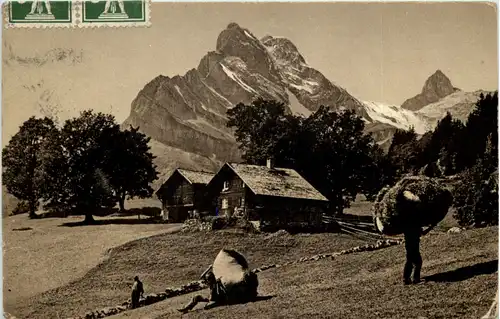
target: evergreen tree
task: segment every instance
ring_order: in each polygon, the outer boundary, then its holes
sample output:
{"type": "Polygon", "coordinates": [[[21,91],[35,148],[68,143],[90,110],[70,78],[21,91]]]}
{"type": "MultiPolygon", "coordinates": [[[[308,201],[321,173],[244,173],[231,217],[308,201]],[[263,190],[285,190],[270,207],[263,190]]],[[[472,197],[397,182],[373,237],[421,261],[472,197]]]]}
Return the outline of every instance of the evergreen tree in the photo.
{"type": "Polygon", "coordinates": [[[466,166],[469,167],[473,166],[477,161],[477,159],[483,155],[486,149],[487,137],[491,134],[492,143],[498,146],[498,96],[496,91],[495,93],[485,95],[481,94],[475,108],[471,113],[468,118],[465,129],[465,134],[466,139],[461,154],[466,166]]]}

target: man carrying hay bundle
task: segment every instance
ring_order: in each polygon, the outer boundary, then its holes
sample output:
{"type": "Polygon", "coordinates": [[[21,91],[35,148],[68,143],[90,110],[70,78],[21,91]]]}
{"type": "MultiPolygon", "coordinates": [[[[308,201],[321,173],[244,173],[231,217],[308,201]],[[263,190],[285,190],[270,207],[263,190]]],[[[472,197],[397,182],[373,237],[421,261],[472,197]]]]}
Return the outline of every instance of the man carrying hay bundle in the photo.
{"type": "Polygon", "coordinates": [[[194,308],[200,302],[208,302],[203,309],[209,309],[219,305],[249,302],[255,300],[257,296],[258,280],[256,274],[249,270],[247,261],[241,254],[233,250],[226,249],[222,249],[217,256],[213,264],[203,273],[201,277],[208,285],[210,289],[210,297],[206,298],[200,295],[193,297],[190,303],[177,311],[185,313],[194,308]]]}
{"type": "Polygon", "coordinates": [[[420,272],[422,264],[422,260],[419,249],[421,235],[425,235],[445,217],[452,202],[452,195],[446,188],[442,186],[434,179],[423,176],[409,176],[402,179],[392,188],[383,188],[378,194],[372,209],[375,225],[378,231],[386,235],[395,235],[404,234],[406,253],[406,261],[403,273],[404,284],[416,283],[420,282],[420,272]],[[428,226],[427,230],[421,231],[424,226],[428,226]],[[411,274],[413,270],[413,282],[411,279],[411,274]]]}

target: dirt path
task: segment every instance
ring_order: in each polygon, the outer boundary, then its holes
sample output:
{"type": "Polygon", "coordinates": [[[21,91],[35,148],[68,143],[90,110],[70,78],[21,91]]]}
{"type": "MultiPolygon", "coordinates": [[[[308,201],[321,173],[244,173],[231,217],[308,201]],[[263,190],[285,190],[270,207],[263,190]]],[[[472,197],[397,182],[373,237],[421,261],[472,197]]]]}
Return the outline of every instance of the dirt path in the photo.
{"type": "MultiPolygon", "coordinates": [[[[118,246],[132,240],[168,232],[173,232],[180,229],[180,225],[152,224],[112,224],[90,226],[68,227],[60,226],[64,223],[80,221],[82,217],[71,217],[64,219],[55,218],[38,220],[30,220],[25,216],[13,216],[3,219],[3,245],[4,307],[8,308],[9,304],[15,303],[18,298],[25,298],[64,285],[81,277],[89,270],[94,267],[104,258],[106,253],[110,248],[118,246]],[[32,228],[27,230],[15,230],[13,229],[32,228]]],[[[138,217],[128,217],[133,219],[138,217]]]]}

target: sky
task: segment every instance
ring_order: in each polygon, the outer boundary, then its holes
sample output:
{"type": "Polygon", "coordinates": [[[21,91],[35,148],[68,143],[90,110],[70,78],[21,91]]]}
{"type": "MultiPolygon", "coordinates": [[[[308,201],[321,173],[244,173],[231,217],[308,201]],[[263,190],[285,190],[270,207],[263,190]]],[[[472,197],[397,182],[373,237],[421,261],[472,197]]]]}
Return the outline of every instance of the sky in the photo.
{"type": "Polygon", "coordinates": [[[24,57],[43,55],[52,48],[71,48],[82,53],[82,63],[76,66],[60,65],[3,67],[3,123],[10,122],[14,123],[30,112],[29,99],[21,87],[23,83],[44,81],[57,94],[62,105],[77,110],[94,107],[113,111],[119,120],[124,120],[130,111],[130,104],[144,85],[158,75],[174,76],[196,67],[205,53],[214,50],[219,33],[231,22],[236,22],[260,38],[266,35],[287,37],[295,44],[310,66],[322,72],[328,79],[341,86],[358,99],[399,105],[420,92],[426,79],[439,68],[451,79],[454,86],[466,91],[481,89],[494,90],[498,88],[497,27],[497,11],[492,4],[476,3],[215,3],[155,3],[151,7],[151,28],[51,29],[3,29],[3,43],[11,45],[15,54],[24,57]]]}

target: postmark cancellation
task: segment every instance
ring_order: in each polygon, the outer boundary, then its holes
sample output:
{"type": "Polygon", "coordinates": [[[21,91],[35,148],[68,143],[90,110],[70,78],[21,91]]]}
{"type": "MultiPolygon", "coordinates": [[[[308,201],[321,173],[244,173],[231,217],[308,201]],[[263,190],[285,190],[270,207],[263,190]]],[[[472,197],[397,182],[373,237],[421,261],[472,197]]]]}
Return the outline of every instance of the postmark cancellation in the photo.
{"type": "Polygon", "coordinates": [[[129,27],[150,26],[150,0],[97,0],[75,1],[51,0],[36,0],[30,1],[22,0],[12,1],[3,2],[4,25],[9,28],[38,28],[75,27],[79,28],[92,27],[129,27]]]}

